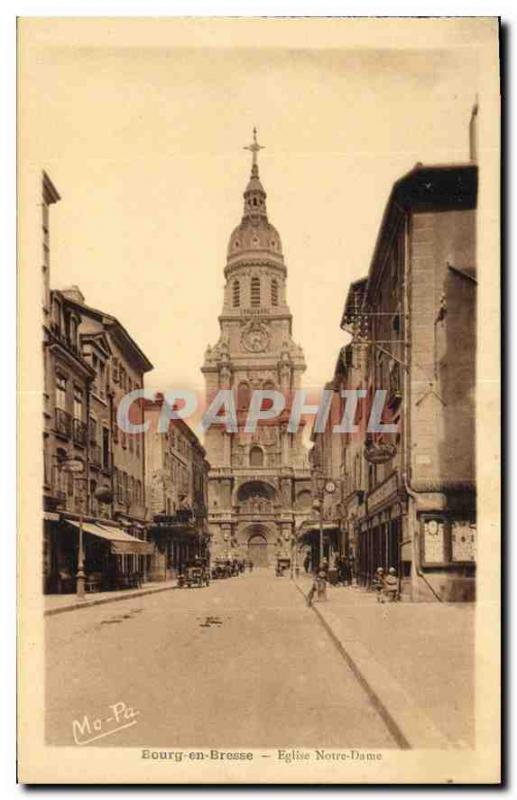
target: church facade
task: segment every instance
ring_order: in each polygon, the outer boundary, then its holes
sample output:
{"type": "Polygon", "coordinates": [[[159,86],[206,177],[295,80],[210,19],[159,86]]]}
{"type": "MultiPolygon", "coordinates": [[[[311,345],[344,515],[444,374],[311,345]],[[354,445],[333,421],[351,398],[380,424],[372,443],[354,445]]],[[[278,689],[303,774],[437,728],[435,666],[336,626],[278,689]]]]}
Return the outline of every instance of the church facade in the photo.
{"type": "Polygon", "coordinates": [[[306,449],[302,441],[302,426],[295,434],[288,431],[291,395],[300,387],[305,365],[303,351],[292,338],[292,317],[286,299],[286,268],[279,234],[267,217],[266,194],[259,177],[257,154],[260,149],[254,132],[254,141],[248,148],[252,154],[251,176],[245,191],[242,220],[230,236],[227,254],[223,308],[219,319],[221,336],[215,346],[207,348],[202,371],[205,377],[207,406],[221,389],[230,389],[234,395],[237,418],[237,431],[229,433],[224,425],[211,425],[204,436],[207,458],[211,465],[208,488],[209,518],[213,557],[251,558],[256,566],[266,566],[272,563],[277,555],[291,555],[295,544],[296,530],[311,510],[311,483],[306,449]],[[280,391],[286,399],[285,410],[273,419],[259,422],[254,433],[245,432],[244,427],[251,395],[257,389],[280,391]]]}

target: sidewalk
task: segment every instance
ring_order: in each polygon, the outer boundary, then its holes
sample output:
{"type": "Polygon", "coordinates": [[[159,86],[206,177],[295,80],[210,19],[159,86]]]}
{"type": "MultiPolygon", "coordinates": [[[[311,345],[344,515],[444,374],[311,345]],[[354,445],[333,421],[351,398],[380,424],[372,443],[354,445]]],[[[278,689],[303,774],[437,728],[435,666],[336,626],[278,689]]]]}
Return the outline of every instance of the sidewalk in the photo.
{"type": "Polygon", "coordinates": [[[133,597],[140,596],[175,589],[177,586],[177,579],[168,581],[144,583],[140,589],[103,592],[98,592],[86,594],[84,600],[78,600],[76,594],[68,594],[46,595],[44,598],[45,616],[57,614],[68,611],[91,607],[97,605],[129,599],[133,597]]]}
{"type": "MultiPolygon", "coordinates": [[[[471,603],[446,604],[442,603],[400,603],[378,604],[374,595],[358,587],[329,587],[327,602],[315,602],[313,608],[390,728],[404,747],[472,747],[474,742],[474,640],[475,605],[471,603]]],[[[313,579],[302,574],[297,580],[298,589],[307,595],[313,579]]]]}

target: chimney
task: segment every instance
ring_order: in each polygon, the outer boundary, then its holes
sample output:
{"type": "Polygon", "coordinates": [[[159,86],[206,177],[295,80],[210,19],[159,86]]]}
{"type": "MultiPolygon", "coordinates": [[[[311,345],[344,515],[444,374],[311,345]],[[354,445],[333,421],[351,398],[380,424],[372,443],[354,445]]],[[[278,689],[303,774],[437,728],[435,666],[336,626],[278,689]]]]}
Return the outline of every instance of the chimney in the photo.
{"type": "Polygon", "coordinates": [[[477,126],[478,104],[478,100],[476,95],[475,103],[472,109],[469,127],[469,158],[472,163],[477,163],[477,126]]]}
{"type": "Polygon", "coordinates": [[[84,305],[85,298],[80,289],[76,284],[66,289],[61,290],[61,293],[67,298],[76,303],[84,305]]]}

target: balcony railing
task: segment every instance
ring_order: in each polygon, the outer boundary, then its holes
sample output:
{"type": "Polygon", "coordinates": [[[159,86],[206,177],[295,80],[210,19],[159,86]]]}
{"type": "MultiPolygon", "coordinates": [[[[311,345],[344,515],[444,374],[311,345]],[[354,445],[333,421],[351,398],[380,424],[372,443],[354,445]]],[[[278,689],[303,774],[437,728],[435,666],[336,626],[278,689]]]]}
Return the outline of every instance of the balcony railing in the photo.
{"type": "Polygon", "coordinates": [[[71,432],[71,417],[69,413],[59,408],[55,408],[55,429],[56,433],[66,438],[70,438],[71,432]]]}
{"type": "Polygon", "coordinates": [[[86,446],[87,436],[87,428],[86,424],[79,419],[74,418],[72,424],[73,436],[73,440],[75,444],[82,446],[86,446]]]}

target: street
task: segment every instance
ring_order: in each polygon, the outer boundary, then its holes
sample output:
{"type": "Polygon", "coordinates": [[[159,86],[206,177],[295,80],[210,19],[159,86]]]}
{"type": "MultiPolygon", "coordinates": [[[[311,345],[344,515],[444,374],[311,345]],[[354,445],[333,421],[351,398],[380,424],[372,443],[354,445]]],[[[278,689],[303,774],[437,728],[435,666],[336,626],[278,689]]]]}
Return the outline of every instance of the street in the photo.
{"type": "Polygon", "coordinates": [[[272,570],[257,569],[253,573],[214,582],[206,589],[173,590],[46,617],[46,731],[48,745],[74,744],[74,719],[83,727],[75,726],[75,741],[93,740],[91,746],[259,748],[290,747],[383,748],[396,746],[384,723],[316,617],[288,577],[276,578],[272,570]],[[118,717],[121,706],[134,711],[118,717]]]}

